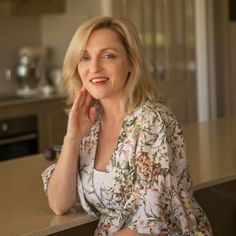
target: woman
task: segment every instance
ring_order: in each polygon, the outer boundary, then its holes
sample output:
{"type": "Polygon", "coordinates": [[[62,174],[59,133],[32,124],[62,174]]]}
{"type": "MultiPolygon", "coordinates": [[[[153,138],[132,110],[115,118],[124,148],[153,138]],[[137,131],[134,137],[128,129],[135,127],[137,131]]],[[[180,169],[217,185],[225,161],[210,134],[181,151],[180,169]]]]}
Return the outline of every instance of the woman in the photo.
{"type": "Polygon", "coordinates": [[[134,26],[127,20],[108,17],[99,17],[87,21],[80,26],[72,39],[64,60],[63,77],[68,93],[68,104],[72,105],[69,115],[67,132],[65,136],[61,154],[57,164],[50,167],[42,174],[51,209],[58,215],[64,214],[79,200],[84,210],[93,215],[100,216],[100,220],[95,235],[135,236],[140,235],[211,235],[210,225],[204,213],[192,196],[191,182],[186,164],[183,136],[180,128],[171,112],[159,102],[158,94],[152,81],[145,71],[141,45],[137,32],[134,26]]]}

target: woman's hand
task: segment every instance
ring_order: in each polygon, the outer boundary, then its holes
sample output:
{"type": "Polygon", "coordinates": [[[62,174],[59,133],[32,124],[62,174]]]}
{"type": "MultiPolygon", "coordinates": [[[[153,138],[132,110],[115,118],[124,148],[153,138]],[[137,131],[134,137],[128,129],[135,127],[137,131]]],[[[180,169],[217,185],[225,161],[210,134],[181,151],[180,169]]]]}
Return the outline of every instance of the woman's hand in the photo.
{"type": "Polygon", "coordinates": [[[75,100],[69,115],[66,138],[67,137],[71,140],[75,140],[80,142],[88,133],[90,130],[95,120],[96,114],[96,109],[93,105],[93,98],[88,92],[85,88],[82,88],[77,97],[75,100]]]}

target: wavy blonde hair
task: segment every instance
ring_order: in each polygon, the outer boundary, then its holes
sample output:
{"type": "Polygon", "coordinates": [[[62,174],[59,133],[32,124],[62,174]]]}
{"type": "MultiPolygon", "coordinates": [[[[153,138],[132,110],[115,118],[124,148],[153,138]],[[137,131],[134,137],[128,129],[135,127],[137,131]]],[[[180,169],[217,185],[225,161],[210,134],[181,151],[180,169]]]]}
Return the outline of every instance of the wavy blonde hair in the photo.
{"type": "Polygon", "coordinates": [[[79,59],[83,54],[88,38],[94,30],[103,29],[109,29],[116,32],[123,45],[126,50],[132,69],[126,84],[124,96],[122,97],[121,104],[121,108],[124,114],[128,114],[142,105],[147,99],[154,102],[159,102],[159,97],[157,89],[156,90],[157,85],[154,81],[151,76],[149,76],[145,67],[142,45],[136,29],[132,23],[126,19],[109,17],[96,17],[82,23],[74,35],[71,41],[65,56],[64,61],[62,75],[64,85],[68,94],[67,103],[70,107],[72,105],[78,93],[82,86],[82,82],[78,72],[78,65],[79,59]]]}

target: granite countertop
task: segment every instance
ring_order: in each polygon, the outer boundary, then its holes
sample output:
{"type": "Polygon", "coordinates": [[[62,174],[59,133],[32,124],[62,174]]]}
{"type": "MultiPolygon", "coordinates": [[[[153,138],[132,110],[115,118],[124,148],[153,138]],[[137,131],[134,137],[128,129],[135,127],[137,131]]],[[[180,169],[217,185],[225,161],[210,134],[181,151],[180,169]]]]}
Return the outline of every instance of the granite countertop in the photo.
{"type": "MultiPolygon", "coordinates": [[[[93,217],[88,215],[81,209],[79,205],[72,209],[71,213],[61,216],[55,216],[48,206],[47,198],[43,191],[43,186],[41,178],[41,174],[44,169],[52,163],[46,161],[42,154],[13,160],[0,162],[0,206],[1,212],[0,216],[1,234],[5,236],[12,235],[46,235],[97,220],[93,217]]],[[[217,184],[230,179],[236,178],[236,118],[231,117],[209,122],[204,122],[197,124],[184,125],[183,129],[187,145],[188,160],[194,184],[194,188],[200,188],[217,184]]]]}
{"type": "Polygon", "coordinates": [[[60,231],[83,224],[96,220],[95,218],[86,214],[80,207],[79,205],[74,207],[67,215],[57,216],[49,209],[47,198],[43,190],[43,186],[41,178],[41,173],[52,163],[45,160],[41,154],[14,160],[0,162],[0,207],[1,211],[0,218],[0,234],[5,236],[22,235],[35,236],[51,234],[60,231]]]}

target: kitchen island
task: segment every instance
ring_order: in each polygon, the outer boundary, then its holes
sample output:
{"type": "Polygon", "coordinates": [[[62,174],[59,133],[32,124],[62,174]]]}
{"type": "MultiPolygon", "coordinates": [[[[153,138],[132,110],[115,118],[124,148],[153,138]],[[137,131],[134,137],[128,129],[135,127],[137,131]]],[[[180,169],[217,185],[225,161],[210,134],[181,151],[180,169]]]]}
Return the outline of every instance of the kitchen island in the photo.
{"type": "MultiPolygon", "coordinates": [[[[52,163],[46,160],[41,154],[12,160],[0,162],[0,233],[5,236],[26,235],[57,235],[57,233],[71,228],[83,226],[89,223],[96,222],[97,219],[88,215],[81,209],[79,205],[74,207],[68,214],[61,216],[56,216],[49,208],[46,196],[43,191],[43,185],[41,179],[41,174],[44,169],[52,163]]],[[[187,145],[188,160],[193,179],[195,189],[199,189],[204,188],[234,179],[236,179],[236,117],[230,117],[213,121],[194,124],[185,125],[183,129],[187,145]]],[[[91,235],[83,233],[82,235],[91,235]]]]}

